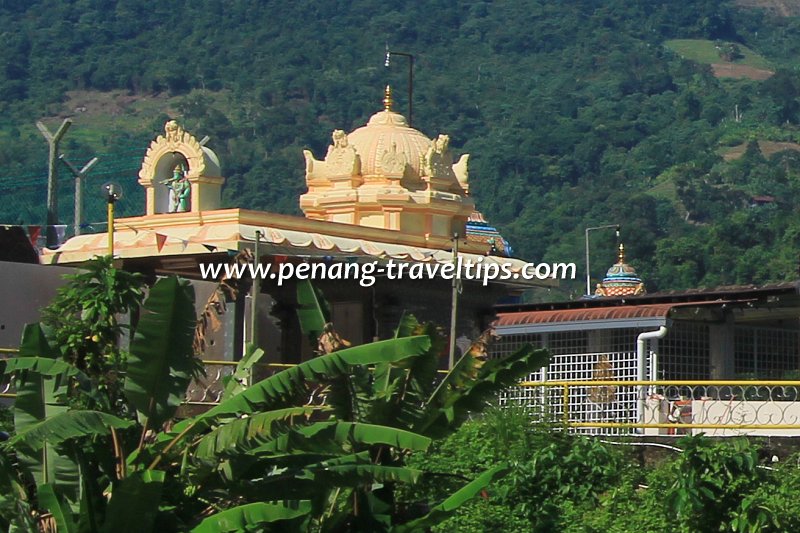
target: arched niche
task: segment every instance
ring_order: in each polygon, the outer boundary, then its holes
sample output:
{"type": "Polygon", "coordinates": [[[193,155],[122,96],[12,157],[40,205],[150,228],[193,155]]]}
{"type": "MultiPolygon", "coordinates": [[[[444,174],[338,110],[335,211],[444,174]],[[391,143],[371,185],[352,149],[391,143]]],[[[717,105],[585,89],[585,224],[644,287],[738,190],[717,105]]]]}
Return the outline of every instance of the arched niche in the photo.
{"type": "Polygon", "coordinates": [[[186,177],[190,184],[190,212],[218,209],[220,205],[221,188],[225,181],[221,174],[218,158],[214,152],[199,142],[194,136],[187,132],[173,119],[165,123],[165,134],[157,137],[148,148],[139,173],[139,183],[146,189],[146,215],[169,213],[169,190],[163,182],[172,177],[173,170],[177,164],[183,163],[187,171],[186,177]]]}
{"type": "Polygon", "coordinates": [[[176,166],[181,165],[185,169],[189,168],[188,162],[185,156],[179,152],[170,152],[162,156],[157,163],[155,169],[154,184],[153,182],[155,201],[155,213],[166,213],[170,212],[170,190],[165,182],[173,177],[173,173],[176,166]]]}

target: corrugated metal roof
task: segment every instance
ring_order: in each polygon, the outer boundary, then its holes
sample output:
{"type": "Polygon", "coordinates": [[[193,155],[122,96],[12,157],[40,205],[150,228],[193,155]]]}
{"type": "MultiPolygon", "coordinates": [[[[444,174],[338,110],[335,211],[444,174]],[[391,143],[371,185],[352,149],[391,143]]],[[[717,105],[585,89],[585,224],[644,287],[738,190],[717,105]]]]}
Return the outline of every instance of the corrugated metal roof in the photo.
{"type": "Polygon", "coordinates": [[[528,311],[505,313],[498,313],[496,325],[500,327],[527,324],[555,323],[585,321],[657,317],[666,317],[675,304],[657,304],[653,305],[625,306],[585,309],[574,309],[543,311],[528,311]]]}
{"type": "Polygon", "coordinates": [[[725,286],[708,289],[703,288],[674,291],[665,291],[636,296],[616,297],[610,298],[600,297],[582,298],[577,300],[533,303],[501,304],[495,306],[496,313],[503,314],[515,312],[535,312],[555,310],[581,310],[632,306],[657,305],[670,303],[674,305],[683,304],[696,305],[700,302],[743,301],[765,300],[775,297],[797,297],[800,293],[800,280],[796,281],[770,284],[760,286],[752,285],[725,286]]]}
{"type": "Polygon", "coordinates": [[[498,312],[495,326],[500,328],[504,327],[534,324],[553,324],[571,322],[590,322],[616,320],[627,320],[658,317],[667,318],[670,312],[676,308],[722,305],[737,302],[733,300],[719,300],[715,301],[704,301],[620,306],[610,307],[510,312],[498,312]]]}

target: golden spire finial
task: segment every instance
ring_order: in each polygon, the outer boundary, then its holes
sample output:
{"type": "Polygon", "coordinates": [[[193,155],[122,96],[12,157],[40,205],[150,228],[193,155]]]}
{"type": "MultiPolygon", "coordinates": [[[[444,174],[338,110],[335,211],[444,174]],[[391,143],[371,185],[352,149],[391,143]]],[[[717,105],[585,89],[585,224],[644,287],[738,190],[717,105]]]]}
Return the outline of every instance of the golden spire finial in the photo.
{"type": "Polygon", "coordinates": [[[618,260],[618,264],[623,264],[625,259],[625,252],[623,243],[619,243],[618,260]]]}
{"type": "Polygon", "coordinates": [[[383,102],[385,111],[391,111],[393,103],[392,95],[392,91],[390,85],[386,85],[384,97],[383,102]]]}

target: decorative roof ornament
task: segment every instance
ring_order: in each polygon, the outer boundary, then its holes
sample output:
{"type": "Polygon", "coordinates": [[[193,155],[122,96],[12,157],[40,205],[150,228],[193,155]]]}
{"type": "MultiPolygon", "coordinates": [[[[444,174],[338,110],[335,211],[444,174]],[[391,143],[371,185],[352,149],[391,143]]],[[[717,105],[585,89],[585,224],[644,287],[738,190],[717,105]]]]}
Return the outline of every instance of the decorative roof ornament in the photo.
{"type": "Polygon", "coordinates": [[[485,220],[484,216],[481,212],[476,210],[470,215],[466,224],[466,241],[478,243],[486,246],[486,255],[492,256],[511,257],[513,253],[511,246],[507,240],[503,238],[499,231],[485,220]]]}
{"type": "Polygon", "coordinates": [[[625,262],[625,253],[624,244],[620,242],[618,250],[618,258],[617,263],[611,266],[602,282],[597,284],[595,295],[603,297],[616,297],[640,295],[647,293],[642,279],[635,273],[635,269],[625,262]]]}
{"type": "Polygon", "coordinates": [[[384,93],[383,103],[384,105],[384,111],[391,112],[393,103],[392,92],[390,85],[386,85],[384,93]]]}

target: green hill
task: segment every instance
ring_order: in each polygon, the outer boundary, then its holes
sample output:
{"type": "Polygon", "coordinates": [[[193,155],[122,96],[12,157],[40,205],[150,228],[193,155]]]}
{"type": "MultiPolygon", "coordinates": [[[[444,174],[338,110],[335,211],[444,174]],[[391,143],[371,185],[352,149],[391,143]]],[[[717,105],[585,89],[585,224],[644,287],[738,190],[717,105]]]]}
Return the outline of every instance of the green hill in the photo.
{"type": "MultiPolygon", "coordinates": [[[[620,222],[630,258],[652,290],[785,279],[796,275],[800,161],[794,150],[763,158],[753,141],[800,142],[800,77],[796,68],[800,42],[792,38],[800,29],[798,18],[774,18],[767,12],[709,0],[646,0],[494,2],[409,2],[400,7],[363,0],[348,2],[287,2],[249,0],[174,2],[16,0],[0,4],[0,170],[0,193],[15,200],[0,205],[0,223],[42,223],[46,144],[33,124],[38,118],[55,127],[65,115],[75,120],[62,148],[72,160],[81,163],[100,153],[88,190],[113,177],[132,192],[119,208],[129,214],[141,210],[136,174],[143,151],[168,117],[178,118],[188,130],[209,135],[228,179],[224,194],[226,204],[297,214],[297,196],[304,191],[302,148],[323,156],[333,129],[354,129],[379,108],[383,84],[405,88],[407,67],[401,60],[384,69],[384,47],[415,54],[414,125],[429,136],[449,132],[455,153],[471,152],[471,183],[479,208],[508,237],[522,258],[582,263],[584,227],[620,222]],[[776,71],[768,80],[717,79],[708,65],[716,42],[735,44],[742,56],[732,62],[776,71]],[[744,142],[755,147],[728,162],[719,154],[744,142]],[[770,209],[750,207],[752,195],[772,195],[777,201],[770,209]],[[677,42],[705,55],[690,61],[677,42]]],[[[598,277],[614,259],[612,235],[593,234],[593,276],[598,277]]],[[[102,221],[101,202],[88,192],[90,217],[102,221]]],[[[70,183],[64,182],[62,206],[70,205],[70,183]]],[[[398,109],[408,108],[403,90],[396,91],[398,109]]],[[[565,288],[580,293],[581,280],[565,288]]]]}

